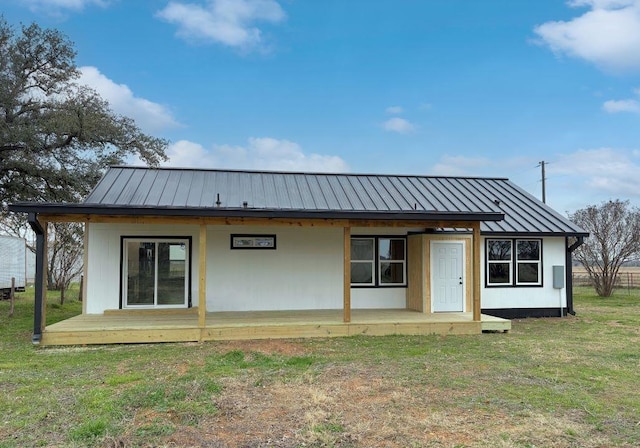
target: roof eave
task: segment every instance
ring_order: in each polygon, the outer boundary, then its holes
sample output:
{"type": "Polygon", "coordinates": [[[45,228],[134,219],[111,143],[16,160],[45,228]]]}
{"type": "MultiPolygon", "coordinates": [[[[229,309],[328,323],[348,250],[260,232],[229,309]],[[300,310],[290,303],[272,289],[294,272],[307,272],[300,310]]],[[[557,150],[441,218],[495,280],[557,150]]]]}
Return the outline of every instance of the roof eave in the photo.
{"type": "Polygon", "coordinates": [[[512,237],[516,238],[525,235],[528,237],[585,237],[589,237],[590,234],[587,232],[571,231],[545,232],[534,232],[520,231],[522,232],[512,231],[501,232],[495,231],[483,231],[480,233],[484,236],[507,237],[512,237]]]}
{"type": "Polygon", "coordinates": [[[110,206],[83,204],[33,203],[16,203],[9,206],[10,211],[18,213],[36,213],[54,215],[91,215],[124,216],[159,216],[192,217],[273,218],[318,219],[363,219],[419,221],[498,221],[504,220],[504,214],[495,212],[455,212],[421,211],[410,210],[406,211],[314,210],[286,209],[265,209],[214,207],[162,207],[110,206]]]}

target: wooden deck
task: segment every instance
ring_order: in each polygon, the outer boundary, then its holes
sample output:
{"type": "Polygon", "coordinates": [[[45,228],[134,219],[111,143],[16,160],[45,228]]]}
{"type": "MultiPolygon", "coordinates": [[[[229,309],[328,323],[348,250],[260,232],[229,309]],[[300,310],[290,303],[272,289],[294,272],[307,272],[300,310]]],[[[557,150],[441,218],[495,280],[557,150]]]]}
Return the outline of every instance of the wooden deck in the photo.
{"type": "Polygon", "coordinates": [[[197,311],[191,309],[180,312],[160,311],[109,312],[99,315],[81,315],[47,326],[42,336],[41,345],[67,345],[174,342],[253,339],[350,336],[359,334],[376,335],[405,334],[419,335],[436,334],[478,334],[484,331],[508,331],[511,327],[511,321],[486,315],[481,316],[482,322],[473,322],[472,313],[449,313],[427,314],[403,309],[393,310],[351,310],[351,323],[343,323],[343,310],[228,312],[207,313],[205,327],[199,328],[197,311]]]}

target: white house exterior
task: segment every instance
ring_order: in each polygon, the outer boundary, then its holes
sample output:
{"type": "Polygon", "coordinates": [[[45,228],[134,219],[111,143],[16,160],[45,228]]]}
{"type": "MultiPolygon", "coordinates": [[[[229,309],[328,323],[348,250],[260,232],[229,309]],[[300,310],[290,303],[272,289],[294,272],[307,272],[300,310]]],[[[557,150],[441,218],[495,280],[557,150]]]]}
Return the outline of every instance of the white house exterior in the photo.
{"type": "MultiPolygon", "coordinates": [[[[342,307],[342,261],[343,257],[342,230],[334,228],[311,228],[230,226],[207,226],[207,285],[206,306],[208,312],[227,311],[338,309],[342,307]],[[235,250],[230,248],[230,237],[236,234],[276,235],[277,250],[235,250]],[[268,295],[275,297],[267,301],[268,295]]],[[[107,310],[126,308],[121,295],[123,268],[121,261],[122,240],[151,239],[166,237],[189,239],[187,251],[193,261],[199,258],[198,226],[180,226],[158,225],[151,228],[147,225],[98,223],[87,225],[88,253],[100,253],[104,256],[88,258],[87,270],[87,298],[86,313],[100,314],[107,310]]],[[[540,283],[531,285],[488,285],[486,256],[487,241],[494,241],[494,237],[483,237],[481,274],[482,278],[481,301],[482,311],[489,314],[494,310],[513,310],[511,315],[518,315],[517,310],[527,310],[522,314],[560,315],[560,307],[565,315],[567,307],[566,287],[553,288],[553,266],[560,266],[564,269],[566,253],[565,239],[561,237],[546,237],[532,239],[539,242],[543,252],[540,261],[540,283]]],[[[371,287],[352,285],[351,304],[353,309],[376,308],[405,308],[408,288],[406,284],[396,287],[371,287]]],[[[351,229],[353,237],[385,236],[405,238],[409,235],[418,235],[419,229],[356,228],[351,229]]],[[[460,244],[464,250],[470,243],[469,238],[448,235],[446,240],[431,239],[429,244],[460,244]]],[[[198,269],[193,264],[190,270],[191,298],[198,296],[198,269]]],[[[468,312],[467,300],[464,296],[461,311],[468,312]]],[[[437,305],[432,304],[430,311],[437,312],[437,305]]],[[[432,266],[430,270],[432,277],[436,271],[432,266]]],[[[512,241],[517,239],[508,238],[503,241],[512,241]]]]}
{"type": "MultiPolygon", "coordinates": [[[[208,313],[344,310],[344,323],[351,323],[351,310],[405,310],[432,316],[469,313],[479,323],[482,313],[502,317],[561,316],[572,311],[570,276],[570,253],[587,233],[505,179],[291,173],[113,167],[82,204],[13,204],[11,210],[29,213],[33,228],[45,232],[41,222],[74,221],[85,222],[85,315],[138,311],[176,313],[197,308],[201,328],[208,313]]],[[[45,328],[36,318],[36,327],[45,328]]]]}

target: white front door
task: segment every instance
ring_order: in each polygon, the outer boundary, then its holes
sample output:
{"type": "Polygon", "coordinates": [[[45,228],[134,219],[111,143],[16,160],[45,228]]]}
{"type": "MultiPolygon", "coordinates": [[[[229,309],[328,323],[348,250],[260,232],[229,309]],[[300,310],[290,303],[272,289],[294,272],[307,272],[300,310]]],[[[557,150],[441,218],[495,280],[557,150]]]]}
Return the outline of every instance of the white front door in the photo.
{"type": "Polygon", "coordinates": [[[431,243],[431,299],[433,312],[464,312],[464,288],[465,278],[463,266],[464,266],[464,242],[434,242],[431,243]]]}

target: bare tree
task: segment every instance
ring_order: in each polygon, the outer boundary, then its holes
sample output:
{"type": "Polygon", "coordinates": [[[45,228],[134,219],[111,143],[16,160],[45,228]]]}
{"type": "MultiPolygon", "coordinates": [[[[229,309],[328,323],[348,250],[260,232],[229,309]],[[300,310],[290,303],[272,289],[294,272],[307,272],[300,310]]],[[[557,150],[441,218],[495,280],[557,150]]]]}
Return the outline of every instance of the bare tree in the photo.
{"type": "Polygon", "coordinates": [[[49,257],[47,271],[48,288],[54,290],[60,290],[60,303],[64,305],[65,293],[73,279],[78,278],[83,268],[82,258],[83,256],[83,225],[79,223],[52,223],[49,227],[49,257]]]}
{"type": "Polygon", "coordinates": [[[640,255],[640,209],[630,206],[629,201],[614,200],[602,203],[598,206],[594,205],[577,211],[570,216],[571,220],[590,233],[590,237],[574,253],[577,260],[585,267],[598,295],[604,297],[611,296],[620,267],[627,262],[639,259],[640,255]]]}

